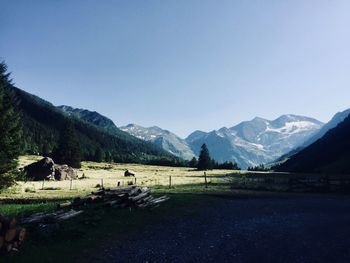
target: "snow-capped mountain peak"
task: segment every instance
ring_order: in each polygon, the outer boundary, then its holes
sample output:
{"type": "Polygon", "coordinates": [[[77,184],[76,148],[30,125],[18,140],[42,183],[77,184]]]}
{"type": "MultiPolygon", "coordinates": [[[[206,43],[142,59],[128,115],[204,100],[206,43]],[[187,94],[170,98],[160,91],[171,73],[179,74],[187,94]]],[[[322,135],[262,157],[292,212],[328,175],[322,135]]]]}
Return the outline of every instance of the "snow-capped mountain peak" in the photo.
{"type": "Polygon", "coordinates": [[[191,134],[184,140],[172,133],[156,126],[146,128],[138,125],[132,124],[119,128],[143,140],[150,141],[171,153],[185,159],[190,159],[194,156],[199,154],[200,148],[203,143],[207,144],[212,158],[220,162],[227,161],[233,161],[243,168],[270,162],[293,149],[301,145],[321,128],[324,124],[317,120],[307,117],[289,114],[281,116],[274,120],[269,120],[259,117],[257,117],[249,121],[242,122],[230,128],[224,127],[210,132],[196,131],[191,134]]]}
{"type": "Polygon", "coordinates": [[[317,120],[307,117],[288,114],[271,121],[263,118],[257,117],[249,121],[242,122],[230,128],[224,128],[208,133],[197,133],[195,137],[192,133],[186,140],[194,152],[198,153],[201,144],[206,143],[214,159],[221,161],[231,160],[236,162],[243,168],[260,164],[270,162],[282,155],[299,146],[319,130],[323,124],[317,120]]]}

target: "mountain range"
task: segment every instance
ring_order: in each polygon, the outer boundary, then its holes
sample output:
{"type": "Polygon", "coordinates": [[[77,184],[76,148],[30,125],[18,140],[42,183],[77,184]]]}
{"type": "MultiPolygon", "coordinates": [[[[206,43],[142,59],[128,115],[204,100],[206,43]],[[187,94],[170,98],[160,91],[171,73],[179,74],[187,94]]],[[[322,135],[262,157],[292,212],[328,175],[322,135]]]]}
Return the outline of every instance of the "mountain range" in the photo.
{"type": "Polygon", "coordinates": [[[174,134],[158,127],[153,127],[147,128],[132,124],[119,128],[141,139],[155,143],[171,153],[186,159],[199,155],[200,148],[203,143],[207,144],[211,154],[212,158],[220,162],[227,161],[235,161],[240,167],[245,168],[273,161],[282,155],[301,145],[318,131],[323,125],[323,123],[315,119],[307,117],[294,115],[284,115],[272,121],[257,117],[250,121],[246,121],[230,128],[225,127],[210,132],[196,131],[189,135],[186,139],[182,139],[174,134]]]}
{"type": "Polygon", "coordinates": [[[194,131],[187,138],[183,139],[171,132],[155,126],[147,128],[134,124],[123,126],[118,128],[112,120],[96,112],[83,109],[78,109],[68,106],[56,106],[36,96],[14,87],[11,87],[20,103],[18,107],[22,114],[23,124],[23,139],[20,144],[23,152],[39,154],[49,154],[57,144],[60,132],[64,127],[65,118],[72,118],[81,144],[84,159],[88,160],[93,158],[94,153],[99,149],[112,160],[124,162],[142,162],[155,159],[167,159],[175,160],[173,155],[187,160],[199,155],[200,148],[203,143],[207,144],[212,157],[218,162],[233,161],[243,168],[271,162],[283,156],[282,160],[276,169],[283,171],[305,171],[312,172],[327,171],[348,172],[349,165],[348,136],[350,121],[350,109],[338,113],[326,124],[309,117],[293,115],[283,115],[273,121],[257,117],[252,120],[242,122],[230,128],[224,127],[210,132],[194,131]]]}
{"type": "Polygon", "coordinates": [[[279,171],[304,172],[337,172],[342,173],[350,171],[350,152],[349,139],[347,135],[350,131],[350,109],[337,113],[326,125],[315,119],[303,116],[291,115],[283,115],[273,121],[257,117],[250,121],[244,121],[230,128],[225,127],[210,132],[196,131],[190,134],[187,138],[183,139],[171,132],[156,126],[146,128],[135,124],[130,124],[119,128],[108,118],[98,113],[82,109],[77,109],[67,106],[56,107],[70,116],[95,125],[110,133],[126,132],[139,139],[150,142],[155,145],[174,155],[188,160],[199,154],[200,145],[206,143],[211,152],[211,157],[220,162],[229,160],[237,163],[243,168],[279,160],[279,165],[274,168],[279,171]]]}

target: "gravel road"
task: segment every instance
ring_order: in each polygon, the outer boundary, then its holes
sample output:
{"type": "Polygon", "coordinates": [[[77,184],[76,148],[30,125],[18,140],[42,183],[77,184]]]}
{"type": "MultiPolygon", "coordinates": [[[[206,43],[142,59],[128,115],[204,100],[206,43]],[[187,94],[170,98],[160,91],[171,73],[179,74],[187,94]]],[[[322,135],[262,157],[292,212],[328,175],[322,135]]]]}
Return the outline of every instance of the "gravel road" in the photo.
{"type": "Polygon", "coordinates": [[[132,234],[125,240],[111,243],[103,248],[103,253],[90,258],[91,262],[214,262],[314,262],[350,262],[350,196],[310,195],[300,195],[275,196],[265,197],[227,198],[213,197],[209,204],[193,208],[188,208],[182,216],[169,218],[158,224],[148,224],[142,229],[132,234]]]}

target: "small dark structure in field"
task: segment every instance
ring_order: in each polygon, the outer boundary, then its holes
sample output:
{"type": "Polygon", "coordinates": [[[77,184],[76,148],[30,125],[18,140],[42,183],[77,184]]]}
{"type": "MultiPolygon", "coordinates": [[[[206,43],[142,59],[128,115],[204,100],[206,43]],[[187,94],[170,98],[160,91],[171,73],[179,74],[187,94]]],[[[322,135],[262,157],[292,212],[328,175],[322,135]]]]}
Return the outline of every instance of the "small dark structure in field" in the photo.
{"type": "Polygon", "coordinates": [[[61,165],[55,164],[53,160],[49,157],[45,157],[39,161],[24,167],[24,172],[26,173],[26,177],[30,179],[37,180],[52,179],[50,178],[57,180],[65,180],[76,179],[78,178],[77,171],[71,167],[67,165],[61,165]]]}
{"type": "Polygon", "coordinates": [[[135,176],[135,174],[130,172],[128,171],[130,170],[126,170],[124,174],[125,177],[134,176],[135,176]]]}

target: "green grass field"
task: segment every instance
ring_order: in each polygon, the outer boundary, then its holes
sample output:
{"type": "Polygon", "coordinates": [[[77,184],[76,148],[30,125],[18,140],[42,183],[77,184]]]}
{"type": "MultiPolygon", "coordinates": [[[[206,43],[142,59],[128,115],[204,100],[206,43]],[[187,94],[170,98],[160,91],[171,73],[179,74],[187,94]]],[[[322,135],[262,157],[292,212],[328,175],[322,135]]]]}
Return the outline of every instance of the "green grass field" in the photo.
{"type": "MultiPolygon", "coordinates": [[[[106,188],[115,187],[119,181],[121,185],[127,185],[128,181],[134,182],[136,177],[136,185],[152,187],[156,191],[164,191],[168,192],[179,191],[187,191],[191,192],[191,185],[204,185],[204,173],[191,168],[177,167],[169,167],[134,164],[126,164],[83,162],[82,167],[78,172],[78,175],[81,179],[84,173],[85,179],[72,180],[72,187],[70,181],[34,181],[20,182],[0,194],[0,201],[19,200],[24,200],[28,201],[32,200],[55,200],[66,199],[87,194],[95,190],[101,183],[106,188]],[[124,177],[124,171],[127,169],[137,175],[134,177],[124,177]],[[172,188],[169,191],[169,183],[171,175],[172,188]]],[[[209,184],[223,185],[226,176],[235,171],[229,170],[212,170],[207,172],[207,180],[209,184]]],[[[21,167],[27,165],[40,159],[42,157],[34,156],[21,156],[19,162],[21,167]]]]}

